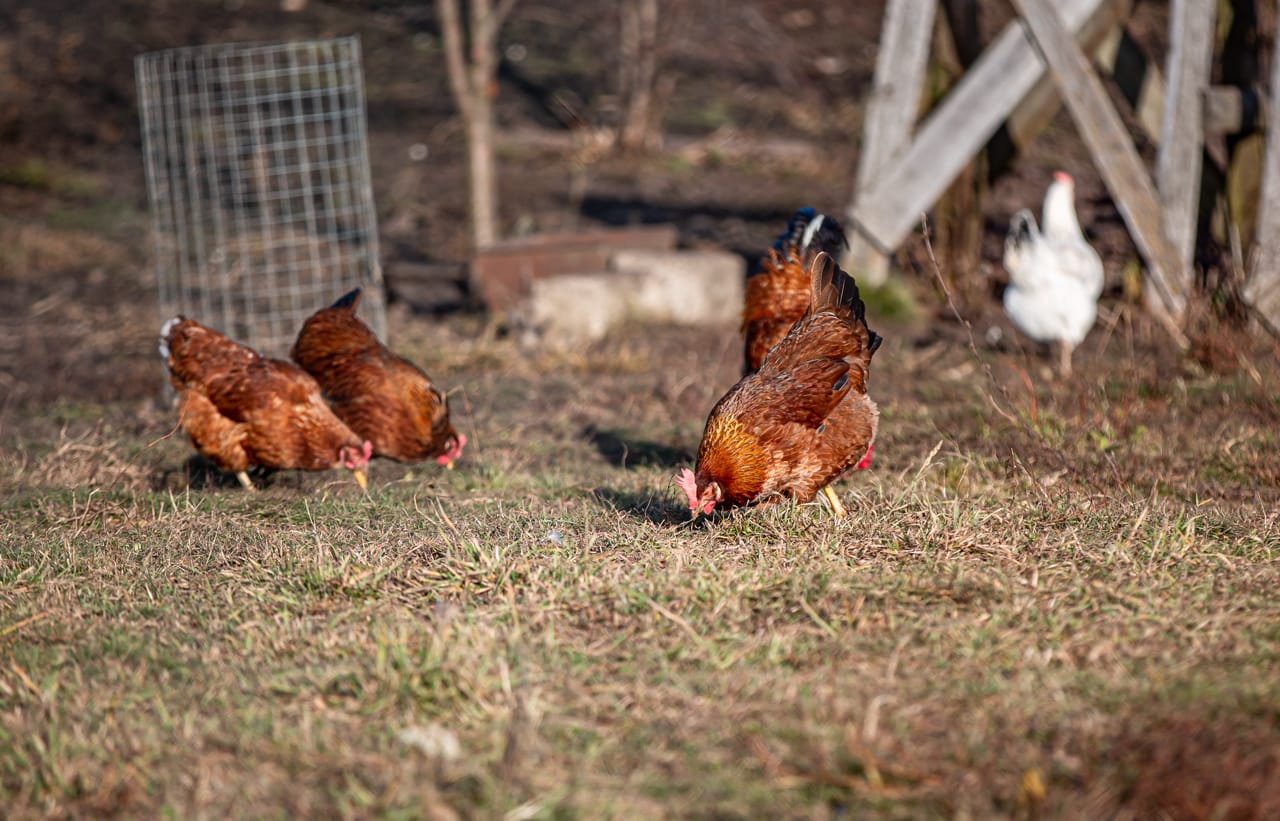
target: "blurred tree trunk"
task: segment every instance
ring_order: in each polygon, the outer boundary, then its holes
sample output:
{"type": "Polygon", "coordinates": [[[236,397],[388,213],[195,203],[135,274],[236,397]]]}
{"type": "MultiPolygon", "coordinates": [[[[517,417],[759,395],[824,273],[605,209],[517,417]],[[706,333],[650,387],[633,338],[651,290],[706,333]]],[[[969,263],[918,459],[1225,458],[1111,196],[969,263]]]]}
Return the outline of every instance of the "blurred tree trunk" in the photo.
{"type": "Polygon", "coordinates": [[[468,21],[464,31],[457,0],[436,0],[443,36],[448,78],[453,96],[463,119],[468,146],[469,205],[473,247],[478,250],[491,245],[497,240],[497,184],[493,142],[494,128],[493,102],[497,91],[497,34],[517,0],[500,0],[496,8],[487,0],[471,0],[467,3],[468,21]]]}
{"type": "Polygon", "coordinates": [[[624,0],[622,6],[619,92],[622,103],[622,116],[618,142],[624,151],[633,152],[655,147],[657,140],[654,112],[655,81],[658,53],[658,0],[624,0]]]}

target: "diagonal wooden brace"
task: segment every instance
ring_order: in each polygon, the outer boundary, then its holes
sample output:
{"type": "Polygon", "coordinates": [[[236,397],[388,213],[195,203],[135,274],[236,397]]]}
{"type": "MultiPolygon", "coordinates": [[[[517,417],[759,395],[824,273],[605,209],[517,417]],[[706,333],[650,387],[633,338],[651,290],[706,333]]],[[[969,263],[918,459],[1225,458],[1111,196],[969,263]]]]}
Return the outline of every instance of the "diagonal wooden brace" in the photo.
{"type": "MultiPolygon", "coordinates": [[[[886,254],[898,246],[919,221],[920,215],[932,205],[1047,72],[1026,28],[1016,22],[1008,25],[929,117],[918,128],[914,140],[895,152],[887,164],[873,170],[869,180],[859,180],[859,193],[847,216],[862,240],[886,254]]],[[[1106,0],[1061,0],[1059,12],[1065,25],[1074,32],[1106,8],[1106,0]]],[[[890,0],[905,9],[908,0],[890,0]]]]}

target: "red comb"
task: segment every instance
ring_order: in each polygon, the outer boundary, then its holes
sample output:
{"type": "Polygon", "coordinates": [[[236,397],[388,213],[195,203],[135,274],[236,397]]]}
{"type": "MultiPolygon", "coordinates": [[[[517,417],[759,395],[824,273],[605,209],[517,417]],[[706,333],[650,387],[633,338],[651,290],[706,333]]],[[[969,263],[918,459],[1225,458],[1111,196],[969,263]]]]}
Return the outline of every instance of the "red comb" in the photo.
{"type": "Polygon", "coordinates": [[[1074,181],[1072,176],[1066,171],[1059,170],[1054,172],[1053,177],[1055,182],[1073,184],[1074,181]]]}

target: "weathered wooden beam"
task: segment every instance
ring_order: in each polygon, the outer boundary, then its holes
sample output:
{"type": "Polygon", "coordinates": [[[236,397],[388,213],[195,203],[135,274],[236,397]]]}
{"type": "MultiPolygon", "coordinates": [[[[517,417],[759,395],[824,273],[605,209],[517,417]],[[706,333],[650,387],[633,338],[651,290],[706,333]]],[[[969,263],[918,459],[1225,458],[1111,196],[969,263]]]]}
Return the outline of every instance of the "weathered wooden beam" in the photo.
{"type": "MultiPolygon", "coordinates": [[[[1244,298],[1274,331],[1280,332],[1280,103],[1268,106],[1266,122],[1266,139],[1255,249],[1252,255],[1249,277],[1243,292],[1244,298]]],[[[1280,100],[1280,59],[1273,59],[1270,94],[1271,100],[1280,100]]]]}
{"type": "Polygon", "coordinates": [[[1149,58],[1138,43],[1124,27],[1113,31],[1100,49],[1098,64],[1114,78],[1118,90],[1130,105],[1137,123],[1155,142],[1160,139],[1165,84],[1160,65],[1149,58]]]}
{"type": "MultiPolygon", "coordinates": [[[[857,196],[848,216],[850,225],[881,252],[890,254],[917,223],[921,213],[929,208],[1008,116],[1046,70],[1024,26],[1011,22],[918,130],[915,139],[857,196]]],[[[1061,0],[1059,12],[1066,27],[1075,32],[1103,7],[1105,0],[1061,0]]]]}
{"type": "MultiPolygon", "coordinates": [[[[862,201],[889,162],[908,142],[917,117],[924,74],[927,65],[936,0],[891,0],[887,8],[882,30],[873,86],[867,102],[863,141],[858,164],[854,203],[862,201]]],[[[888,274],[888,256],[858,232],[852,232],[850,249],[844,260],[845,267],[854,271],[870,286],[882,285],[888,274]]]]}
{"type": "MultiPolygon", "coordinates": [[[[1092,53],[1096,64],[1113,78],[1133,109],[1136,122],[1153,141],[1160,142],[1164,114],[1165,82],[1162,70],[1146,56],[1122,28],[1113,28],[1092,53]]],[[[1203,129],[1205,135],[1233,134],[1258,127],[1264,118],[1267,103],[1266,96],[1256,90],[1224,85],[1208,87],[1204,92],[1203,113],[1203,129]]],[[[1050,112],[1056,112],[1060,100],[1051,82],[1045,80],[1046,94],[1053,106],[1050,112]]],[[[1088,44],[1088,40],[1078,36],[1076,41],[1088,44]]],[[[1010,118],[1012,123],[1023,107],[1010,118]]],[[[1032,95],[1040,93],[1039,85],[1032,95]]],[[[1024,105],[1030,105],[1032,97],[1024,105]]]]}
{"type": "Polygon", "coordinates": [[[1157,162],[1157,184],[1163,207],[1161,214],[1164,232],[1176,255],[1178,268],[1169,274],[1184,281],[1173,288],[1185,294],[1190,292],[1196,236],[1203,150],[1203,101],[1209,85],[1213,50],[1215,4],[1201,0],[1173,0],[1171,7],[1170,46],[1166,71],[1168,81],[1157,162]]]}
{"type": "Polygon", "coordinates": [[[1246,89],[1230,86],[1212,86],[1206,92],[1203,104],[1203,120],[1206,135],[1236,135],[1255,131],[1268,118],[1270,103],[1267,96],[1256,89],[1246,89]]]}
{"type": "Polygon", "coordinates": [[[1186,344],[1178,325],[1186,306],[1187,273],[1181,269],[1176,251],[1164,234],[1160,214],[1160,201],[1119,115],[1111,103],[1100,80],[1071,37],[1048,0],[1013,0],[1014,7],[1027,26],[1055,77],[1070,112],[1090,152],[1140,251],[1147,261],[1148,281],[1154,285],[1155,299],[1148,299],[1151,309],[1180,344],[1186,344]]]}
{"type": "MultiPolygon", "coordinates": [[[[1025,150],[1054,117],[1061,107],[1061,99],[1052,78],[1046,72],[1011,113],[1006,124],[1010,139],[1018,151],[1025,150]]],[[[1116,56],[1122,46],[1121,27],[1132,12],[1132,0],[1118,0],[1102,4],[1098,12],[1087,19],[1076,35],[1076,40],[1086,52],[1093,54],[1098,64],[1108,71],[1115,71],[1116,56]]]]}

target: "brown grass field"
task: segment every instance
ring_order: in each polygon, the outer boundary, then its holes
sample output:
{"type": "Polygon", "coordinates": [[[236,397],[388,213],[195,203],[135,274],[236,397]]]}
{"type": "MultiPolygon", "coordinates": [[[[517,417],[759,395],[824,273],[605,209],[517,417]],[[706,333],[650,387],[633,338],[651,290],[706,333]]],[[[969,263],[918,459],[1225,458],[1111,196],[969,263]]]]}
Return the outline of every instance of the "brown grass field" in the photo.
{"type": "MultiPolygon", "coordinates": [[[[1088,339],[1074,381],[1047,380],[1045,356],[971,346],[961,325],[878,326],[889,339],[873,365],[873,391],[884,412],[876,466],[839,484],[852,517],[836,523],[821,504],[742,512],[690,525],[669,477],[692,457],[708,406],[735,379],[741,353],[734,328],[633,329],[571,355],[529,354],[477,317],[432,321],[393,311],[395,345],[453,390],[455,413],[474,443],[455,471],[377,463],[369,496],[339,474],[273,474],[256,496],[202,467],[159,400],[58,402],[6,408],[0,450],[0,786],[8,817],[172,817],[713,818],[1267,818],[1280,811],[1280,607],[1278,603],[1280,374],[1269,343],[1242,343],[1229,374],[1179,359],[1124,306],[1088,339]]],[[[144,350],[134,366],[160,383],[160,370],[144,350]]],[[[142,318],[124,336],[150,341],[142,318]]]]}
{"type": "MultiPolygon", "coordinates": [[[[390,341],[451,391],[456,421],[472,442],[455,470],[374,462],[367,496],[344,473],[259,475],[256,495],[197,460],[160,393],[155,290],[130,72],[134,52],[190,42],[361,33],[366,53],[373,169],[387,254],[418,242],[436,259],[465,255],[462,145],[427,13],[411,5],[314,2],[294,16],[267,2],[0,4],[0,189],[0,816],[6,818],[857,819],[1278,819],[1280,804],[1280,345],[1262,332],[1248,337],[1222,304],[1196,305],[1193,352],[1180,356],[1125,296],[1124,271],[1136,255],[1065,115],[989,192],[981,258],[972,270],[933,265],[917,236],[902,255],[898,292],[868,295],[870,324],[887,338],[872,367],[871,390],[883,413],[874,466],[837,484],[851,517],[835,522],[823,504],[746,511],[691,523],[670,477],[692,460],[707,411],[740,372],[737,328],[626,328],[597,344],[561,354],[526,350],[498,317],[421,315],[393,303],[390,341]],[[998,311],[999,246],[1012,209],[1037,202],[1054,166],[1077,172],[1082,222],[1102,249],[1109,279],[1101,320],[1077,353],[1075,378],[1050,379],[1047,357],[1022,341],[998,311]],[[959,322],[940,292],[942,280],[970,284],[959,322]],[[431,143],[429,163],[406,159],[416,141],[431,143]]],[[[793,3],[753,0],[758,16],[728,14],[724,3],[691,2],[673,64],[680,77],[666,125],[708,142],[591,167],[585,203],[568,198],[568,159],[519,143],[519,133],[556,130],[533,91],[564,89],[589,103],[607,91],[614,18],[605,6],[529,0],[507,31],[530,55],[502,85],[503,152],[504,219],[552,231],[617,213],[678,222],[682,244],[758,253],[798,204],[839,209],[847,200],[880,13],[824,3],[822,16],[791,15],[793,3]],[[740,136],[805,148],[799,162],[733,153],[740,136]],[[838,56],[835,76],[812,69],[815,54],[838,56]]],[[[1164,4],[1142,3],[1135,19],[1160,36],[1164,4]]]]}

